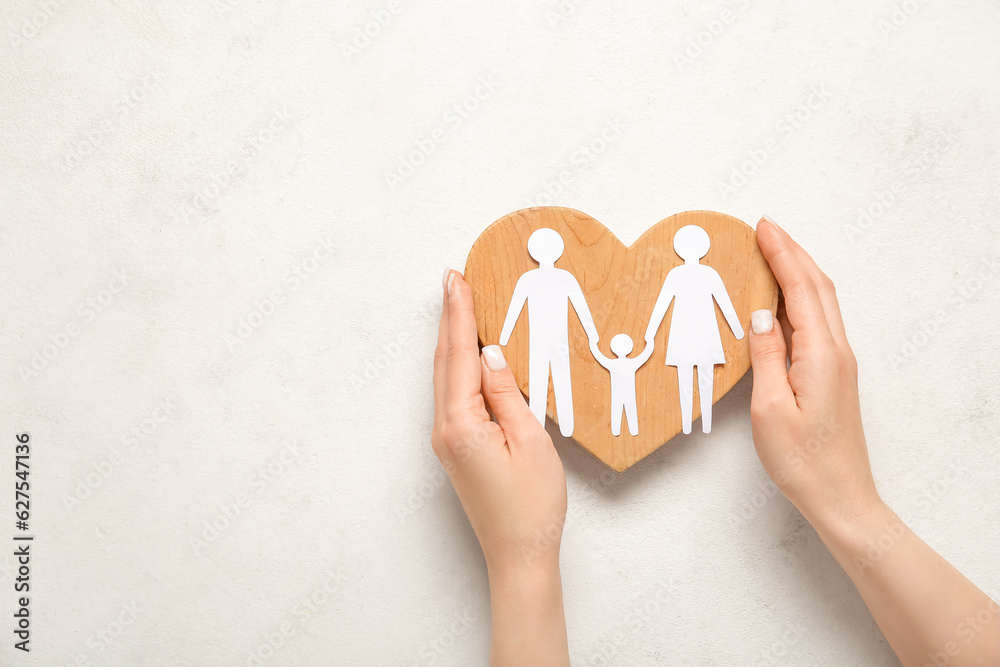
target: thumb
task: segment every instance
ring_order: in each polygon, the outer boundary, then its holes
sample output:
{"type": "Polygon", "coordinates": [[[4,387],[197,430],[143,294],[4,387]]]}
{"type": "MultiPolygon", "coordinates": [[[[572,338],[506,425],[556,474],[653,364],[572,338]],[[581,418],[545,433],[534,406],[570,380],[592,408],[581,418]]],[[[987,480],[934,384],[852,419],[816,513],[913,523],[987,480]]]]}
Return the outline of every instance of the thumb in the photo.
{"type": "Polygon", "coordinates": [[[492,345],[483,347],[482,358],[484,366],[482,377],[482,393],[488,406],[495,416],[502,429],[510,436],[508,440],[517,440],[518,436],[540,428],[540,424],[527,405],[499,346],[492,345]]]}
{"type": "Polygon", "coordinates": [[[749,343],[751,362],[754,375],[751,402],[751,406],[764,411],[790,401],[794,405],[794,393],[789,385],[786,362],[786,344],[778,321],[768,309],[753,311],[751,318],[751,333],[749,343]]]}

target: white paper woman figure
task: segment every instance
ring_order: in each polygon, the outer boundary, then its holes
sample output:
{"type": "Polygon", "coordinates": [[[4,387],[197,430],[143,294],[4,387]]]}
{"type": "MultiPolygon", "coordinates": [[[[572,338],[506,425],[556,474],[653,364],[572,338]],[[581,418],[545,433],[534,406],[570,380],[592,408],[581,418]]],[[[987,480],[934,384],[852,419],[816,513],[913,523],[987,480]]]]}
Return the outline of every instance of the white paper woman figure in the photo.
{"type": "Polygon", "coordinates": [[[598,347],[596,341],[592,341],[590,346],[595,359],[611,373],[611,424],[612,436],[620,436],[623,412],[632,437],[638,435],[636,390],[635,389],[635,376],[638,369],[646,362],[653,351],[653,345],[647,342],[643,352],[633,358],[626,357],[633,350],[633,340],[626,334],[617,334],[610,340],[610,348],[617,358],[612,359],[604,355],[598,347]]]}
{"type": "Polygon", "coordinates": [[[563,436],[571,436],[574,429],[572,390],[569,359],[568,302],[572,304],[591,342],[598,341],[598,334],[590,311],[578,282],[570,272],[553,266],[564,250],[564,243],[558,232],[549,228],[541,228],[531,234],[527,243],[528,253],[540,264],[539,268],[527,271],[517,280],[500,336],[500,345],[506,346],[520,313],[527,301],[529,324],[529,408],[542,425],[545,419],[550,367],[560,431],[563,436]]]}
{"type": "Polygon", "coordinates": [[[665,364],[677,367],[682,419],[682,433],[690,434],[693,408],[693,370],[697,368],[703,431],[707,434],[711,429],[714,365],[726,363],[713,301],[717,302],[736,339],[743,339],[744,332],[720,275],[713,268],[699,263],[711,247],[707,231],[696,225],[686,225],[676,232],[673,241],[674,250],[685,262],[668,273],[656,302],[645,334],[646,344],[651,344],[671,302],[675,300],[671,321],[669,325],[665,364]]]}

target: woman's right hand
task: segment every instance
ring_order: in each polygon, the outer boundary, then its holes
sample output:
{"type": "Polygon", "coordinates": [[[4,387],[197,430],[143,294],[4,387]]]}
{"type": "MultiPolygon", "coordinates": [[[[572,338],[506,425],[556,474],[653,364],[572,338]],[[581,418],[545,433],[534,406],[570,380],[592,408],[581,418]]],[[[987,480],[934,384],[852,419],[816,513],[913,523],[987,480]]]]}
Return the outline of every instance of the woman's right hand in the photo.
{"type": "Polygon", "coordinates": [[[753,438],[759,458],[772,479],[792,503],[812,522],[850,518],[869,513],[881,503],[871,473],[860,411],[856,360],[849,345],[832,281],[821,271],[813,260],[790,236],[765,217],[757,226],[757,241],[785,296],[776,320],[766,310],[753,313],[750,347],[754,377],[751,404],[753,438]]]}
{"type": "Polygon", "coordinates": [[[812,524],[828,549],[852,580],[895,653],[904,665],[1000,665],[1000,607],[922,540],[880,499],[873,481],[860,414],[856,362],[847,340],[832,281],[789,235],[765,218],[757,225],[757,241],[784,294],[784,307],[773,320],[769,311],[754,312],[750,347],[754,378],[751,402],[753,439],[761,462],[778,487],[812,524]]]}

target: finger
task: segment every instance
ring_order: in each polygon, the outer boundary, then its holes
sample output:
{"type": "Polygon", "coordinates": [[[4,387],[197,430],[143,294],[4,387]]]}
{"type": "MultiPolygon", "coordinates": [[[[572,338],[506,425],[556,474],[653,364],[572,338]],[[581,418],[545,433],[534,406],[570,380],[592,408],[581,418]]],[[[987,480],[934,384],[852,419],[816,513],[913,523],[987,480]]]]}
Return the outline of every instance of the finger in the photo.
{"type": "Polygon", "coordinates": [[[781,329],[786,345],[786,355],[790,360],[793,356],[794,352],[793,347],[793,329],[788,321],[783,294],[779,294],[779,299],[777,307],[776,318],[781,325],[781,329]]]}
{"type": "Polygon", "coordinates": [[[773,222],[762,218],[757,227],[757,242],[764,256],[775,276],[784,295],[788,319],[795,332],[822,340],[832,340],[832,336],[815,283],[790,242],[790,237],[782,233],[773,222]]]}
{"type": "Polygon", "coordinates": [[[768,309],[753,312],[751,319],[751,332],[749,344],[752,368],[754,374],[751,401],[751,413],[766,414],[777,408],[795,406],[795,397],[788,380],[786,361],[787,349],[781,326],[768,309]]]}
{"type": "Polygon", "coordinates": [[[438,334],[438,342],[435,350],[433,375],[434,395],[434,420],[436,425],[440,425],[443,421],[446,392],[446,379],[447,357],[449,345],[449,314],[448,295],[446,290],[447,278],[452,270],[446,269],[442,280],[443,296],[443,302],[438,334]]]}
{"type": "Polygon", "coordinates": [[[449,343],[447,357],[445,409],[448,414],[464,413],[480,407],[485,412],[481,395],[481,365],[478,344],[478,337],[471,289],[458,272],[452,271],[449,276],[447,285],[449,312],[449,322],[448,331],[449,343]]]}
{"type": "Polygon", "coordinates": [[[542,427],[529,408],[520,390],[499,346],[491,345],[483,348],[482,392],[487,404],[506,434],[509,443],[518,443],[532,440],[518,436],[537,433],[542,427]]]}
{"type": "MultiPolygon", "coordinates": [[[[822,306],[833,337],[840,344],[849,347],[842,316],[833,282],[818,266],[813,258],[782,228],[774,225],[793,248],[795,253],[810,275],[817,289],[822,306]]],[[[772,220],[765,218],[773,224],[772,220]]]]}

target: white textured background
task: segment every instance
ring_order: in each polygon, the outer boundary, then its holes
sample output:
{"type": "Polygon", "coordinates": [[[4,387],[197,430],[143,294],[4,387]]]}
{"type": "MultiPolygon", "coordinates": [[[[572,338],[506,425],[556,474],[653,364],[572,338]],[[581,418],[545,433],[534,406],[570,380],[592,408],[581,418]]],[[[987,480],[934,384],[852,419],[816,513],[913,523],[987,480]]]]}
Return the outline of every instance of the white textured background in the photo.
{"type": "MultiPolygon", "coordinates": [[[[431,362],[444,266],[459,268],[481,229],[513,209],[552,202],[582,210],[604,222],[627,244],[668,214],[695,208],[717,209],[753,223],[766,210],[799,239],[837,283],[848,331],[861,365],[861,389],[874,473],[882,494],[934,548],[997,598],[1000,509],[997,451],[1000,109],[1000,9],[990,1],[867,3],[582,1],[523,3],[206,1],[193,4],[7,0],[0,13],[0,544],[13,544],[13,434],[32,435],[32,654],[12,651],[12,547],[0,550],[0,663],[45,665],[471,665],[484,663],[489,641],[487,583],[478,544],[431,448],[431,362]],[[104,292],[117,269],[129,278],[117,293],[104,292]]],[[[770,492],[749,435],[749,375],[717,406],[714,433],[679,438],[619,477],[557,437],[569,484],[569,511],[562,552],[567,623],[575,664],[686,664],[891,665],[897,662],[850,582],[793,506],[770,492]]]]}

